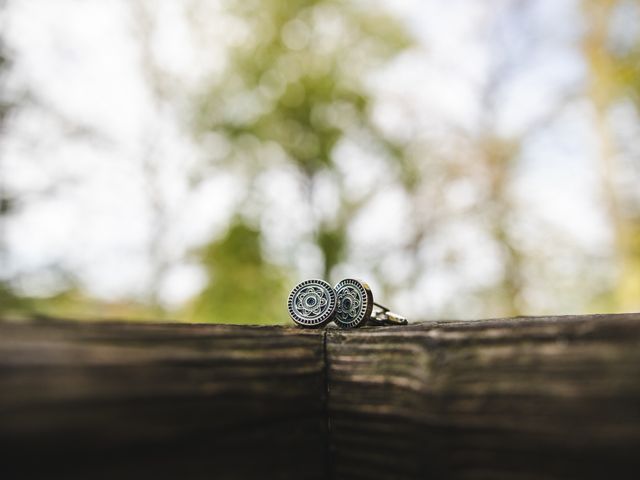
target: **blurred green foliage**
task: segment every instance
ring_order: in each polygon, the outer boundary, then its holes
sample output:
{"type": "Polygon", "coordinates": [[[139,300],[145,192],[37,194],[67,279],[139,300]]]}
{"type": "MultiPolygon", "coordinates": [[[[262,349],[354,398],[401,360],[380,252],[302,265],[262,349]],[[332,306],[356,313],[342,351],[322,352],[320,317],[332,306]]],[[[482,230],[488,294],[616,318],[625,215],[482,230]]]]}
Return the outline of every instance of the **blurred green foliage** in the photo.
{"type": "Polygon", "coordinates": [[[197,298],[188,317],[191,321],[253,324],[258,323],[273,324],[282,323],[285,309],[285,301],[283,295],[288,285],[282,272],[276,267],[267,263],[263,257],[259,231],[239,221],[229,228],[224,237],[208,245],[201,254],[201,260],[209,279],[208,285],[197,298]]]}
{"type": "MultiPolygon", "coordinates": [[[[343,138],[356,135],[364,142],[375,146],[392,161],[404,166],[402,150],[371,123],[372,98],[365,85],[367,75],[412,44],[404,26],[396,19],[362,3],[334,0],[282,2],[278,0],[230,1],[225,2],[230,13],[245,27],[247,35],[230,48],[227,67],[222,78],[215,79],[196,99],[195,129],[202,137],[212,132],[225,138],[233,150],[222,161],[226,168],[241,170],[251,183],[262,173],[271,167],[288,163],[300,172],[308,194],[310,211],[314,187],[319,176],[336,171],[335,145],[343,138]],[[284,155],[269,154],[274,143],[284,155]]],[[[261,211],[260,199],[252,198],[250,189],[239,212],[240,218],[223,239],[212,241],[201,260],[211,281],[195,303],[194,318],[204,321],[283,323],[287,319],[283,307],[289,285],[280,280],[287,276],[262,259],[260,230],[249,216],[243,216],[243,209],[261,211]]],[[[336,218],[318,221],[313,242],[321,251],[324,262],[324,277],[329,278],[333,267],[344,259],[347,223],[360,207],[361,201],[350,199],[337,183],[341,214],[336,218]]]]}

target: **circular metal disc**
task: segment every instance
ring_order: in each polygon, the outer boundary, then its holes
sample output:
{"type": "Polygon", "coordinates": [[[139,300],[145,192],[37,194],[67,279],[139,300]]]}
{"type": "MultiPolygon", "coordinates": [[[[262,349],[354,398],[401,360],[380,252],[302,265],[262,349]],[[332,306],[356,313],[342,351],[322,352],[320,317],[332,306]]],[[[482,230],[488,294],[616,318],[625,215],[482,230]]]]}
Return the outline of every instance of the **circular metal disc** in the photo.
{"type": "Polygon", "coordinates": [[[322,327],[327,323],[332,320],[336,309],[336,293],[329,283],[322,280],[313,279],[304,281],[295,286],[290,293],[288,299],[288,310],[291,317],[295,323],[303,327],[316,328],[322,327]]]}
{"type": "Polygon", "coordinates": [[[373,295],[368,285],[364,282],[354,279],[344,279],[335,286],[335,290],[337,298],[336,314],[334,319],[337,325],[342,328],[355,328],[365,324],[370,317],[373,309],[373,295]]]}

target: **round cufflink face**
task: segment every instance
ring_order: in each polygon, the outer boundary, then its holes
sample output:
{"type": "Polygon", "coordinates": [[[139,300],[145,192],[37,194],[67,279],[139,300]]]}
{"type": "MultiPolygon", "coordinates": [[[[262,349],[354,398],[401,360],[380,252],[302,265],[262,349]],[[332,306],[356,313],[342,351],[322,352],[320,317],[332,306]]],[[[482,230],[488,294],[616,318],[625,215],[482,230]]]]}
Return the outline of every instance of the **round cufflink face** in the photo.
{"type": "Polygon", "coordinates": [[[365,324],[370,317],[373,309],[373,296],[369,287],[366,283],[353,279],[344,279],[337,284],[334,288],[337,296],[337,302],[336,313],[334,319],[336,324],[342,328],[355,328],[365,324]]]}
{"type": "Polygon", "coordinates": [[[290,293],[288,299],[288,310],[291,317],[295,323],[303,327],[314,328],[318,328],[323,326],[327,323],[332,320],[336,309],[336,293],[330,284],[322,280],[307,280],[296,285],[290,293]]]}

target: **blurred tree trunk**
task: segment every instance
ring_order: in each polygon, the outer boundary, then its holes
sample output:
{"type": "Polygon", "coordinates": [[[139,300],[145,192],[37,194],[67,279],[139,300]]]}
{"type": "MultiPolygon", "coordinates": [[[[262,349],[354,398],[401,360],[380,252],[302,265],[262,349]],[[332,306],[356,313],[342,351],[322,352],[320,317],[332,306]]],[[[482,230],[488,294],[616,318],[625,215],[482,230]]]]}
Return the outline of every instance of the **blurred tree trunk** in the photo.
{"type": "MultiPolygon", "coordinates": [[[[145,189],[151,213],[151,233],[148,244],[148,254],[151,266],[148,300],[153,313],[163,318],[163,310],[160,305],[159,292],[162,281],[166,275],[168,268],[167,260],[162,248],[166,227],[166,211],[158,182],[159,170],[156,145],[158,134],[157,126],[150,126],[144,142],[144,152],[141,160],[143,173],[145,181],[145,189]]],[[[137,21],[137,31],[139,39],[141,54],[141,67],[152,97],[155,109],[159,111],[165,98],[165,93],[162,87],[162,72],[155,60],[152,49],[152,38],[154,31],[154,17],[150,11],[149,5],[141,0],[131,3],[134,12],[133,16],[137,21]]]]}
{"type": "Polygon", "coordinates": [[[483,154],[489,173],[490,185],[487,199],[490,209],[491,226],[492,234],[496,241],[500,245],[503,268],[503,273],[496,292],[499,296],[500,310],[498,314],[506,316],[516,316],[522,314],[522,305],[521,301],[524,284],[524,278],[522,272],[522,266],[524,254],[513,239],[512,230],[512,220],[515,207],[510,197],[509,190],[511,184],[512,172],[519,150],[520,139],[510,142],[494,137],[486,142],[483,149],[483,154]]]}
{"type": "Polygon", "coordinates": [[[587,0],[584,5],[589,27],[583,41],[583,51],[589,67],[588,94],[593,106],[594,116],[594,126],[598,136],[599,144],[598,155],[601,167],[601,189],[609,218],[613,240],[615,264],[617,268],[615,284],[611,293],[611,304],[609,308],[624,311],[636,307],[640,298],[640,223],[637,213],[623,195],[619,186],[621,170],[617,157],[618,151],[616,133],[612,128],[610,116],[611,108],[618,98],[621,80],[620,76],[621,62],[610,48],[612,14],[619,4],[618,0],[587,0]]]}
{"type": "Polygon", "coordinates": [[[10,61],[8,49],[6,45],[3,27],[4,20],[3,16],[6,2],[0,0],[0,313],[22,305],[23,301],[11,291],[7,277],[8,269],[7,222],[8,217],[13,213],[16,202],[14,196],[8,191],[5,180],[6,168],[2,158],[4,151],[4,141],[6,133],[6,118],[12,105],[5,93],[5,80],[10,68],[10,61]]]}
{"type": "MultiPolygon", "coordinates": [[[[485,198],[479,213],[487,218],[489,233],[498,246],[502,267],[502,274],[497,284],[492,287],[495,305],[491,305],[489,309],[497,315],[516,316],[522,314],[522,291],[524,287],[524,278],[522,274],[522,265],[525,254],[514,239],[513,232],[513,218],[517,215],[516,206],[511,196],[510,189],[512,185],[514,168],[518,161],[524,135],[513,135],[509,137],[499,134],[498,117],[501,105],[500,95],[519,66],[518,61],[503,53],[504,48],[498,29],[492,28],[488,36],[499,61],[492,67],[480,97],[483,113],[481,124],[482,128],[478,141],[478,148],[485,175],[488,180],[485,198]]],[[[517,4],[512,7],[512,14],[518,15],[522,6],[517,4]]]]}

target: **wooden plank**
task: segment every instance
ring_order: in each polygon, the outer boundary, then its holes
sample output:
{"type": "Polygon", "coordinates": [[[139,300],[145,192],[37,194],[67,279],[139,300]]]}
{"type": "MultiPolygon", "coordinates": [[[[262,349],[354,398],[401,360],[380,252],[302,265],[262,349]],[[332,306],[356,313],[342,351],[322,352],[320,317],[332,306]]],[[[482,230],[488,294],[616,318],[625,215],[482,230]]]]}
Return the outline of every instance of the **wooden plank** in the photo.
{"type": "Polygon", "coordinates": [[[243,327],[205,325],[168,325],[46,322],[40,323],[0,323],[0,478],[279,478],[284,479],[325,478],[326,444],[325,386],[322,333],[283,328],[243,327]]]}
{"type": "Polygon", "coordinates": [[[333,478],[404,479],[431,478],[463,479],[638,478],[640,469],[640,314],[569,317],[529,318],[367,329],[355,332],[331,331],[328,337],[328,350],[333,478]]]}
{"type": "Polygon", "coordinates": [[[0,479],[9,478],[332,478],[337,479],[494,478],[636,478],[640,465],[640,314],[539,318],[419,324],[410,326],[318,331],[276,327],[62,322],[52,320],[22,323],[0,322],[0,479]]]}

